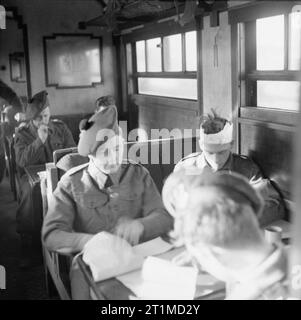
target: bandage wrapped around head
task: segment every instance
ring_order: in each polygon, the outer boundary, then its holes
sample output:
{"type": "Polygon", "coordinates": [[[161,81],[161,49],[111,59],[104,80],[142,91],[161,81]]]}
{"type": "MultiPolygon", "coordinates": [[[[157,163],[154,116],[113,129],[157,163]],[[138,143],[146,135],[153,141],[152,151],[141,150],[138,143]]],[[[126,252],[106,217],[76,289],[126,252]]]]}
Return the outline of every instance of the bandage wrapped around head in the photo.
{"type": "Polygon", "coordinates": [[[199,142],[202,150],[205,146],[216,145],[221,145],[230,144],[233,140],[233,124],[226,119],[218,117],[214,112],[214,115],[204,118],[200,127],[200,138],[199,142]]]}
{"type": "Polygon", "coordinates": [[[118,115],[117,110],[115,106],[108,106],[92,116],[89,120],[84,118],[80,123],[79,127],[81,132],[78,147],[78,151],[80,155],[85,156],[92,155],[96,153],[98,147],[114,136],[120,134],[120,130],[118,126],[117,119],[118,115]]]}

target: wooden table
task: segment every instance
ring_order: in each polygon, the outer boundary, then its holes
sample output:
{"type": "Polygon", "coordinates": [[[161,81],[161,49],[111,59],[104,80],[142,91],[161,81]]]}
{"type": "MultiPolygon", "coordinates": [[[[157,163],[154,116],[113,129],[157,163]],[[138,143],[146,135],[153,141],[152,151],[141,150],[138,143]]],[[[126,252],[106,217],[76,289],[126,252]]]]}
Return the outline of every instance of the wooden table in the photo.
{"type": "MultiPolygon", "coordinates": [[[[90,269],[85,263],[82,258],[82,255],[80,255],[76,258],[81,271],[83,273],[85,280],[88,284],[90,288],[92,298],[98,300],[129,300],[131,296],[135,296],[135,294],[119,280],[115,278],[113,278],[96,283],[93,279],[90,269]]],[[[225,298],[225,288],[224,283],[218,282],[214,287],[210,287],[207,285],[198,284],[196,288],[196,296],[195,300],[221,300],[225,298]]]]}
{"type": "MultiPolygon", "coordinates": [[[[96,283],[93,279],[89,266],[86,265],[82,258],[82,254],[77,257],[77,261],[81,271],[84,276],[86,282],[90,288],[90,290],[94,299],[103,300],[129,300],[130,296],[136,296],[133,292],[117,279],[115,278],[110,279],[96,283]]],[[[217,285],[216,290],[207,294],[203,294],[196,297],[195,300],[220,300],[225,298],[225,289],[223,285],[217,285]]],[[[291,225],[288,221],[280,220],[270,224],[272,226],[278,226],[282,228],[282,239],[285,244],[290,237],[290,233],[291,225]]],[[[200,292],[204,291],[200,284],[197,288],[197,292],[200,291],[200,292]]]]}

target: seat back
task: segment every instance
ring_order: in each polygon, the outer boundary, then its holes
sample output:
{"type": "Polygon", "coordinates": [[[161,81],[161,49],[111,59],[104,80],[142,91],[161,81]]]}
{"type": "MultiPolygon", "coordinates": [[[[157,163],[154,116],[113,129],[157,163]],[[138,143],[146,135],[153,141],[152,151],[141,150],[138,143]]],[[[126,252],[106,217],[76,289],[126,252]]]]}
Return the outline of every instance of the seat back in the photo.
{"type": "Polygon", "coordinates": [[[53,161],[55,165],[56,165],[59,160],[66,155],[72,153],[77,153],[78,151],[77,147],[71,147],[73,148],[58,149],[53,152],[53,161]]]}

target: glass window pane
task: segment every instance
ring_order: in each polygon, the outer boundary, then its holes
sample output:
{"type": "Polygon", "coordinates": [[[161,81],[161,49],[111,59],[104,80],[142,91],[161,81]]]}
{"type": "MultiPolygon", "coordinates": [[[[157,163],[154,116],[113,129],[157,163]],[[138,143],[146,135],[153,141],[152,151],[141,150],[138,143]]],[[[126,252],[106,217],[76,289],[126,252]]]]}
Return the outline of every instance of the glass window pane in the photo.
{"type": "Polygon", "coordinates": [[[138,93],[143,94],[161,96],[180,98],[186,99],[197,100],[197,79],[178,79],[168,78],[138,78],[138,93]]]}
{"type": "Polygon", "coordinates": [[[147,71],[150,72],[158,72],[162,71],[161,54],[161,38],[155,38],[146,41],[147,47],[147,71]]]}
{"type": "Polygon", "coordinates": [[[182,39],[181,34],[178,34],[166,37],[163,38],[164,54],[164,67],[165,71],[169,72],[182,71],[182,39]]]}
{"type": "Polygon", "coordinates": [[[145,58],[145,40],[136,42],[136,51],[137,67],[137,71],[140,72],[144,72],[146,71],[145,58]]]}
{"type": "Polygon", "coordinates": [[[186,71],[196,71],[197,69],[197,44],[196,31],[193,31],[185,33],[186,56],[186,71]]]}
{"type": "Polygon", "coordinates": [[[289,36],[290,34],[289,45],[289,69],[292,70],[299,70],[300,66],[301,54],[300,50],[301,44],[301,12],[295,12],[290,14],[289,21],[289,25],[290,31],[289,36]]]}
{"type": "Polygon", "coordinates": [[[266,18],[256,20],[256,29],[257,51],[257,70],[284,70],[284,15],[279,15],[281,16],[277,16],[266,18]]]}
{"type": "Polygon", "coordinates": [[[260,107],[273,108],[286,110],[295,111],[299,110],[299,97],[300,83],[297,81],[257,81],[257,106],[260,107]]]}

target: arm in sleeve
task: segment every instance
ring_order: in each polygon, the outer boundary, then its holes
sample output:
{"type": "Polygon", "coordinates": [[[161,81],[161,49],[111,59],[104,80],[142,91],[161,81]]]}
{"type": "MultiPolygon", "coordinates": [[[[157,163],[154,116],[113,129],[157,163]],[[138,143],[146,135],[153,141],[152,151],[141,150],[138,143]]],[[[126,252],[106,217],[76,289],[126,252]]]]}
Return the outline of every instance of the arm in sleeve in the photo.
{"type": "Polygon", "coordinates": [[[65,254],[69,254],[82,251],[85,244],[91,239],[93,235],[82,233],[73,232],[73,226],[76,209],[75,203],[71,195],[68,191],[69,189],[67,184],[62,181],[60,181],[49,201],[47,214],[44,220],[42,230],[42,240],[44,244],[50,251],[54,251],[65,254]]]}
{"type": "Polygon", "coordinates": [[[64,124],[64,147],[67,148],[72,147],[76,147],[76,143],[75,143],[71,132],[68,127],[64,124]]]}
{"type": "Polygon", "coordinates": [[[29,165],[33,165],[38,163],[40,158],[44,153],[44,145],[40,139],[41,138],[37,138],[31,143],[30,144],[26,143],[26,139],[19,133],[17,133],[15,139],[15,145],[14,145],[16,157],[16,162],[19,166],[23,168],[29,165]]]}
{"type": "Polygon", "coordinates": [[[272,185],[269,179],[264,178],[261,173],[259,168],[254,165],[253,173],[250,180],[250,184],[260,193],[264,200],[264,208],[261,217],[259,217],[259,222],[262,227],[264,227],[273,222],[284,218],[285,213],[285,209],[283,203],[279,194],[272,185]]]}
{"type": "Polygon", "coordinates": [[[144,227],[144,232],[143,236],[144,240],[152,239],[158,236],[163,235],[170,231],[173,227],[173,219],[167,212],[164,208],[162,200],[154,182],[149,173],[148,172],[144,178],[144,190],[142,202],[142,216],[143,216],[140,220],[144,227]]]}

